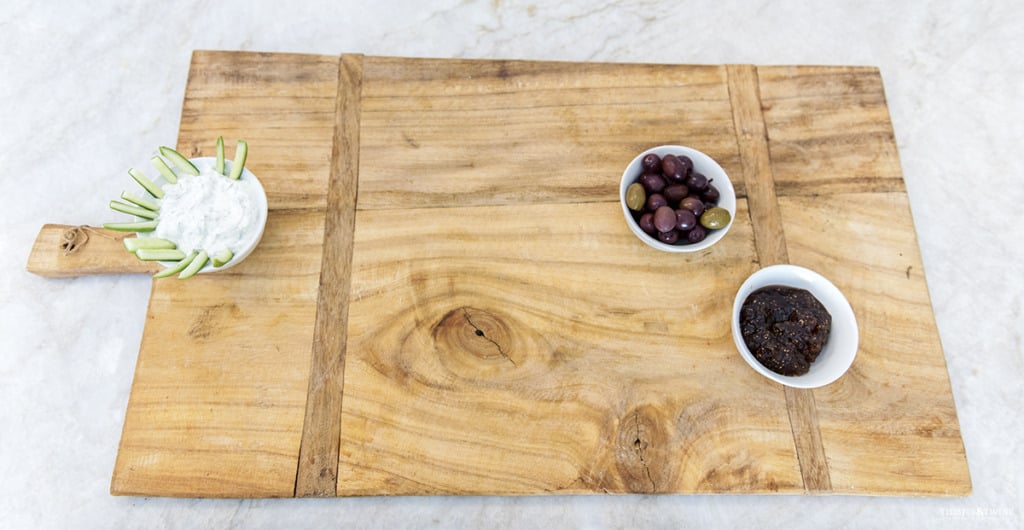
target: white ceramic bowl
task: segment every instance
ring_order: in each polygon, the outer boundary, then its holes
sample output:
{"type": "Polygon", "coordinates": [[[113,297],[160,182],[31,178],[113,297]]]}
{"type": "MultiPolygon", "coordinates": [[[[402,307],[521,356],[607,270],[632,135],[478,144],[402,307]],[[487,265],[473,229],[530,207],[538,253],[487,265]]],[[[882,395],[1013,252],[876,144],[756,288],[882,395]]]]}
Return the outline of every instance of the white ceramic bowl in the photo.
{"type": "Polygon", "coordinates": [[[761,269],[753,274],[743,283],[735,297],[732,315],[732,331],[735,344],[744,360],[757,372],[770,379],[787,386],[798,388],[816,388],[832,383],[843,375],[853,363],[858,349],[859,335],[855,316],[849,303],[837,287],[824,277],[806,268],[790,265],[776,265],[761,269]],[[747,297],[755,290],[772,285],[785,286],[807,290],[817,298],[831,315],[832,321],[829,340],[806,374],[798,376],[787,376],[776,373],[765,367],[754,357],[745,344],[739,325],[740,310],[747,297]]]}
{"type": "Polygon", "coordinates": [[[648,149],[635,157],[625,169],[620,182],[620,202],[627,224],[635,235],[643,242],[656,249],[668,252],[696,252],[710,247],[722,239],[731,227],[735,218],[736,208],[735,190],[727,174],[716,161],[706,154],[690,147],[674,145],[664,145],[648,149]],[[728,225],[720,229],[709,231],[706,238],[699,243],[684,245],[672,245],[661,242],[655,237],[644,232],[633,218],[632,213],[626,205],[625,197],[627,188],[642,174],[641,160],[650,152],[662,157],[668,154],[685,155],[692,160],[694,170],[703,174],[712,182],[721,194],[717,205],[729,211],[731,220],[728,225]]]}
{"type": "MultiPolygon", "coordinates": [[[[255,175],[246,167],[239,178],[239,182],[257,210],[258,217],[252,228],[242,239],[242,244],[237,248],[232,249],[234,255],[230,261],[219,267],[213,267],[211,259],[198,273],[206,273],[215,272],[228,269],[242,262],[257,246],[263,235],[268,215],[268,203],[264,188],[255,175]]],[[[201,171],[206,168],[212,168],[217,160],[213,157],[201,157],[189,159],[201,171]]],[[[161,186],[165,185],[166,181],[162,176],[158,176],[153,182],[161,186]]],[[[147,233],[137,233],[138,237],[156,237],[152,231],[147,233]]],[[[232,160],[225,160],[225,172],[229,171],[232,165],[232,160]]],[[[175,262],[160,262],[163,266],[168,267],[174,266],[175,262]]],[[[181,174],[177,168],[173,168],[176,174],[181,174]]]]}

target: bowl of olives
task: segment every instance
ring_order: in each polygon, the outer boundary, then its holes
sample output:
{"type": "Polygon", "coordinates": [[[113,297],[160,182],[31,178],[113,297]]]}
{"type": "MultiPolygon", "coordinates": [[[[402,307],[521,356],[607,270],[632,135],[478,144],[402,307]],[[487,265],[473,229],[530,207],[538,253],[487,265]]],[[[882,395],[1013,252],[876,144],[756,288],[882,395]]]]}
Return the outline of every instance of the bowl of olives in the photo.
{"type": "Polygon", "coordinates": [[[635,157],[625,169],[620,185],[620,200],[627,224],[639,239],[653,248],[668,252],[694,252],[706,249],[721,240],[728,231],[735,215],[736,201],[734,189],[727,174],[714,159],[700,151],[689,147],[676,145],[663,145],[648,149],[635,157]]]}

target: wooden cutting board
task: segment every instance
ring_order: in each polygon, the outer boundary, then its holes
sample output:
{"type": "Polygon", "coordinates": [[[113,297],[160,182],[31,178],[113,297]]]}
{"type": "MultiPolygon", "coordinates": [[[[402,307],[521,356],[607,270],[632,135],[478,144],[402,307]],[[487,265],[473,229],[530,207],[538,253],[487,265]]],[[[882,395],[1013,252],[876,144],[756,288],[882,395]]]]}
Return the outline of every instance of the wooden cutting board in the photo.
{"type": "Polygon", "coordinates": [[[970,494],[971,485],[943,352],[937,332],[879,71],[868,67],[607,64],[195,52],[187,85],[177,147],[188,155],[211,155],[216,136],[249,141],[249,166],[266,185],[271,212],[263,242],[244,264],[187,281],[155,280],[110,491],[120,496],[259,497],[447,494],[493,495],[611,493],[784,493],[949,496],[970,494]],[[743,279],[763,266],[786,261],[825,274],[845,293],[857,314],[861,341],[857,360],[844,378],[818,390],[788,390],[751,371],[733,347],[729,322],[732,300],[743,279]],[[658,144],[686,144],[712,155],[734,179],[739,197],[735,225],[721,244],[694,255],[661,254],[638,241],[625,225],[616,194],[622,169],[636,153],[658,144]]]}

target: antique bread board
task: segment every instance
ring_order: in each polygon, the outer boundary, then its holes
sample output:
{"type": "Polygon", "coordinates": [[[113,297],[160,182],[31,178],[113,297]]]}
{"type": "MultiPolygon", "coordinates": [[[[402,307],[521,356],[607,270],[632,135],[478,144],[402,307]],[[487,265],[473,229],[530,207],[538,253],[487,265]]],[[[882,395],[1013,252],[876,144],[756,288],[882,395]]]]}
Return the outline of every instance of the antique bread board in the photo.
{"type": "Polygon", "coordinates": [[[971,484],[946,366],[931,306],[880,75],[871,67],[610,64],[303,55],[195,51],[183,104],[178,149],[190,155],[212,154],[216,136],[249,141],[249,166],[265,184],[271,209],[263,242],[245,262],[223,273],[154,282],[111,488],[116,495],[223,497],[398,495],[511,495],[621,493],[755,493],[956,496],[970,494],[971,484]],[[785,261],[817,270],[843,290],[857,314],[861,343],[849,374],[821,390],[788,390],[759,376],[744,363],[732,343],[729,322],[732,300],[742,280],[762,266],[785,261]],[[712,155],[732,177],[739,195],[735,224],[721,244],[694,255],[666,255],[643,244],[627,229],[616,197],[621,171],[636,153],[658,144],[686,144],[712,155]]]}

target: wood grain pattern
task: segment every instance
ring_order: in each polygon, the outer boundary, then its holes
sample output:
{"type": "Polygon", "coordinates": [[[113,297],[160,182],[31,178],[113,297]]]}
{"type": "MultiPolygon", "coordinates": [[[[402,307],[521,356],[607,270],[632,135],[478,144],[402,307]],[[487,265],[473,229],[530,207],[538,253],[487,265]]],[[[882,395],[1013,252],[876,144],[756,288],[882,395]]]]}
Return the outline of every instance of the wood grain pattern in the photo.
{"type": "Polygon", "coordinates": [[[628,161],[649,146],[664,144],[688,144],[713,156],[730,175],[740,170],[724,66],[699,66],[503,61],[372,58],[365,63],[361,126],[360,209],[553,202],[558,203],[603,202],[618,195],[618,178],[628,161]]]}
{"type": "Polygon", "coordinates": [[[125,233],[106,230],[98,227],[76,227],[71,225],[47,224],[40,229],[27,260],[26,270],[31,273],[48,278],[62,278],[95,275],[142,273],[154,273],[161,269],[158,263],[140,261],[126,251],[122,243],[125,233]],[[67,231],[75,229],[83,231],[87,240],[82,239],[82,235],[74,236],[79,242],[76,249],[69,253],[62,246],[66,239],[67,231]]]}
{"type": "MultiPolygon", "coordinates": [[[[758,260],[762,267],[789,262],[785,233],[778,204],[763,115],[757,71],[752,65],[728,65],[730,95],[743,171],[742,175],[752,219],[758,260]]],[[[814,493],[828,492],[831,488],[827,459],[821,439],[813,393],[808,389],[784,388],[791,427],[805,490],[814,493]]]]}
{"type": "Polygon", "coordinates": [[[728,323],[732,292],[728,287],[754,270],[750,221],[738,223],[727,244],[698,257],[667,256],[645,247],[624,227],[615,189],[625,161],[652,142],[698,144],[735,172],[739,163],[724,67],[369,59],[364,64],[360,173],[338,489],[344,495],[380,494],[594,492],[802,491],[782,393],[746,373],[734,355],[728,323]],[[761,398],[738,400],[733,390],[712,383],[722,377],[737,378],[761,398]]]}
{"type": "Polygon", "coordinates": [[[259,169],[259,176],[268,175],[270,182],[263,182],[270,209],[287,210],[326,209],[327,181],[332,160],[331,140],[334,136],[338,56],[223,52],[203,52],[194,53],[179,132],[178,149],[189,156],[214,153],[216,138],[222,134],[230,147],[236,139],[245,139],[255,160],[246,163],[248,168],[259,169]]]}
{"type": "Polygon", "coordinates": [[[969,474],[878,71],[870,68],[631,65],[196,52],[188,80],[179,145],[190,154],[209,153],[218,134],[250,140],[250,165],[267,187],[271,210],[266,236],[255,253],[230,271],[187,282],[155,282],[112,485],[115,494],[194,496],[661,493],[826,493],[944,496],[970,493],[969,474]],[[762,265],[787,261],[821,271],[847,294],[860,322],[861,349],[849,375],[820,390],[790,392],[753,372],[735,352],[729,322],[733,295],[744,279],[762,265]],[[721,243],[696,255],[667,255],[645,246],[626,228],[617,199],[618,176],[637,151],[661,143],[683,143],[711,154],[731,174],[739,196],[733,228],[721,243]]]}
{"type": "Polygon", "coordinates": [[[336,488],[347,332],[347,326],[359,160],[359,100],[361,88],[362,57],[344,54],[339,63],[338,95],[330,180],[323,243],[323,250],[307,402],[295,489],[295,496],[336,496],[336,488]]]}
{"type": "Polygon", "coordinates": [[[744,184],[751,214],[758,260],[763,267],[788,263],[786,239],[778,206],[775,182],[761,105],[760,90],[756,68],[750,65],[728,65],[728,83],[741,162],[742,173],[732,173],[739,176],[744,184]]]}
{"type": "Polygon", "coordinates": [[[861,193],[812,198],[803,195],[780,199],[793,261],[818,270],[827,270],[831,280],[842,288],[857,315],[860,334],[859,354],[847,375],[831,385],[814,391],[823,443],[827,451],[833,492],[851,494],[955,496],[970,494],[971,485],[953,397],[948,391],[949,379],[936,328],[919,255],[912,231],[892,231],[890,223],[912,223],[905,193],[861,193]],[[869,203],[888,212],[884,221],[864,210],[837,217],[834,210],[845,204],[869,203]],[[842,248],[823,248],[818,241],[843,240],[842,248]],[[865,231],[877,235],[870,240],[856,236],[865,231]]]}
{"type": "Polygon", "coordinates": [[[212,153],[216,136],[247,139],[250,148],[247,165],[262,181],[267,191],[270,211],[261,245],[243,262],[223,273],[200,275],[187,281],[155,280],[111,488],[113,494],[207,497],[293,497],[310,371],[333,140],[338,76],[337,57],[210,52],[196,52],[194,56],[185,98],[178,147],[193,155],[212,153]]]}
{"type": "Polygon", "coordinates": [[[822,272],[846,294],[858,319],[861,346],[851,371],[837,382],[812,392],[833,492],[945,496],[970,494],[971,484],[945,362],[932,311],[893,134],[887,114],[883,87],[877,69],[836,67],[760,67],[758,71],[779,206],[790,261],[822,272]],[[885,211],[884,219],[872,212],[885,211]]]}
{"type": "Polygon", "coordinates": [[[811,67],[781,66],[758,68],[759,83],[770,139],[771,165],[779,195],[815,195],[848,192],[906,192],[881,78],[877,67],[811,67]]]}
{"type": "MultiPolygon", "coordinates": [[[[683,257],[656,252],[637,240],[623,224],[618,202],[566,204],[554,209],[543,204],[359,211],[356,227],[338,490],[341,495],[418,494],[512,494],[608,492],[803,492],[783,394],[736,359],[728,324],[733,288],[755,269],[750,224],[740,221],[730,233],[730,242],[699,256],[683,257]],[[409,215],[431,222],[408,223],[409,215]]],[[[739,216],[746,218],[745,203],[741,199],[739,216]]]]}

